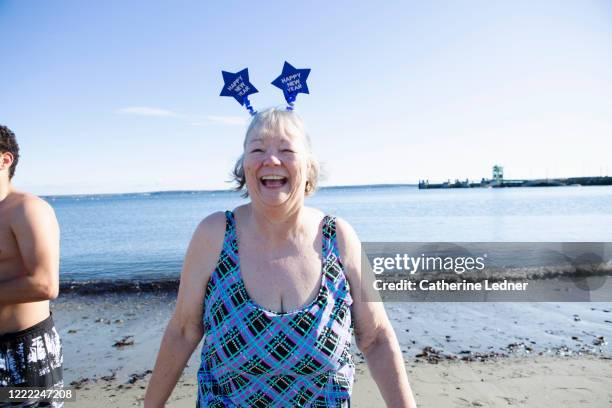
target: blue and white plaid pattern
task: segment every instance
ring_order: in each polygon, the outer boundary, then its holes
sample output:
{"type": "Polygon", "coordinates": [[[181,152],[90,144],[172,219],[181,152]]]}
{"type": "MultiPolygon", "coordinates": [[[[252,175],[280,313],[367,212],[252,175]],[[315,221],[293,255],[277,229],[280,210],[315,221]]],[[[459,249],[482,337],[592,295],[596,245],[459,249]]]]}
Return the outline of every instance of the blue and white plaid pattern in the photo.
{"type": "Polygon", "coordinates": [[[326,216],[323,221],[322,278],[320,291],[311,304],[290,313],[277,313],[264,309],[250,299],[241,277],[234,215],[229,210],[226,214],[226,230],[222,252],[206,289],[203,320],[206,336],[201,355],[201,364],[198,374],[198,407],[260,407],[283,406],[312,407],[342,407],[350,397],[354,374],[354,364],[349,352],[353,333],[350,307],[352,303],[348,282],[344,275],[336,240],[335,217],[326,216]]]}

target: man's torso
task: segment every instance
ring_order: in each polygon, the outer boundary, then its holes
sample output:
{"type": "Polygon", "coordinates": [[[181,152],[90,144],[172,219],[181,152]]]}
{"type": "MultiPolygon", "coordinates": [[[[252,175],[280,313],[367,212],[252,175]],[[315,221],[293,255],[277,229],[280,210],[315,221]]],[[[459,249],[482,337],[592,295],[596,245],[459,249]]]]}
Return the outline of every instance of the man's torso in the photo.
{"type": "MultiPolygon", "coordinates": [[[[3,281],[15,278],[26,273],[23,261],[12,226],[19,216],[24,197],[23,193],[12,193],[0,203],[0,286],[3,281]]],[[[30,327],[40,322],[49,316],[49,301],[44,301],[6,305],[0,304],[0,334],[20,331],[30,327]]]]}

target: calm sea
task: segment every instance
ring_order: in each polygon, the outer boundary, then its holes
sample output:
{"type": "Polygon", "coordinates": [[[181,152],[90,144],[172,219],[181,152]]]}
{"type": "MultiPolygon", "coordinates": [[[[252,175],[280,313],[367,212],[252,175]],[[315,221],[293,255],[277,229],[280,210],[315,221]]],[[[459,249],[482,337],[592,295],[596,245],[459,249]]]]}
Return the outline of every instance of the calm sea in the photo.
{"type": "MultiPolygon", "coordinates": [[[[543,241],[612,241],[612,187],[584,187],[421,190],[411,186],[326,187],[307,200],[307,205],[344,218],[351,223],[363,241],[488,241],[520,241],[524,242],[543,241]]],[[[62,281],[145,279],[178,278],[184,254],[192,232],[202,218],[215,211],[231,209],[246,201],[234,192],[164,192],[139,194],[62,196],[46,197],[55,210],[62,230],[61,277],[62,281]]]]}

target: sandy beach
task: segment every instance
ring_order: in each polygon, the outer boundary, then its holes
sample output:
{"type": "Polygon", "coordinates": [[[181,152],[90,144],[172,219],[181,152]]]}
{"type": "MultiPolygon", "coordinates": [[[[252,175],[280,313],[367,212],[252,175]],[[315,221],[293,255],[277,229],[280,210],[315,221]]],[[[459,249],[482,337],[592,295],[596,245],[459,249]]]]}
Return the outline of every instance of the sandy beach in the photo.
{"type": "MultiPolygon", "coordinates": [[[[612,362],[608,339],[612,337],[612,305],[607,303],[390,303],[385,306],[398,335],[412,386],[420,407],[608,407],[612,406],[612,362]]],[[[53,303],[54,318],[63,339],[66,383],[78,388],[76,406],[109,407],[142,406],[142,400],[165,326],[174,308],[175,295],[171,290],[155,293],[142,292],[123,294],[86,295],[66,294],[53,303]]],[[[384,403],[361,355],[355,350],[357,373],[352,402],[355,407],[383,407],[384,403]]],[[[196,395],[195,373],[199,363],[198,346],[168,404],[172,407],[194,407],[196,395]]]]}
{"type": "MultiPolygon", "coordinates": [[[[612,360],[595,357],[538,357],[533,359],[517,358],[483,362],[444,362],[439,364],[409,363],[407,368],[419,407],[578,407],[612,407],[612,360]]],[[[85,383],[78,391],[78,406],[107,408],[116,407],[141,406],[149,374],[142,378],[125,383],[115,380],[101,380],[85,383]]],[[[359,364],[351,406],[362,408],[385,406],[374,382],[364,364],[359,364]]],[[[196,386],[193,374],[185,374],[178,383],[167,406],[181,408],[195,406],[196,386]]]]}

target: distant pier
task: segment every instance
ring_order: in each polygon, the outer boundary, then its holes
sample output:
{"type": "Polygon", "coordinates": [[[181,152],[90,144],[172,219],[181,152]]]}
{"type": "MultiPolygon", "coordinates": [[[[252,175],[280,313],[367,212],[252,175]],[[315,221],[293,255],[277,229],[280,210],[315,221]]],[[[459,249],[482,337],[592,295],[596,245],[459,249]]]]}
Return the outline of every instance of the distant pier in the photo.
{"type": "Polygon", "coordinates": [[[497,188],[520,187],[546,187],[569,186],[599,186],[612,185],[612,177],[608,176],[581,177],[561,178],[553,178],[526,180],[503,179],[503,167],[497,165],[493,167],[493,179],[482,178],[480,182],[472,182],[467,179],[463,181],[456,179],[453,183],[449,180],[442,183],[431,183],[427,180],[421,180],[418,185],[419,189],[465,188],[497,188]]]}
{"type": "Polygon", "coordinates": [[[467,180],[462,181],[458,180],[454,182],[449,181],[441,183],[430,183],[426,180],[420,181],[418,185],[419,189],[459,188],[495,188],[518,187],[543,187],[566,186],[597,186],[612,185],[612,177],[606,176],[598,177],[578,177],[559,179],[545,179],[523,180],[504,180],[501,182],[494,182],[488,179],[484,179],[480,182],[471,182],[467,180]]]}

